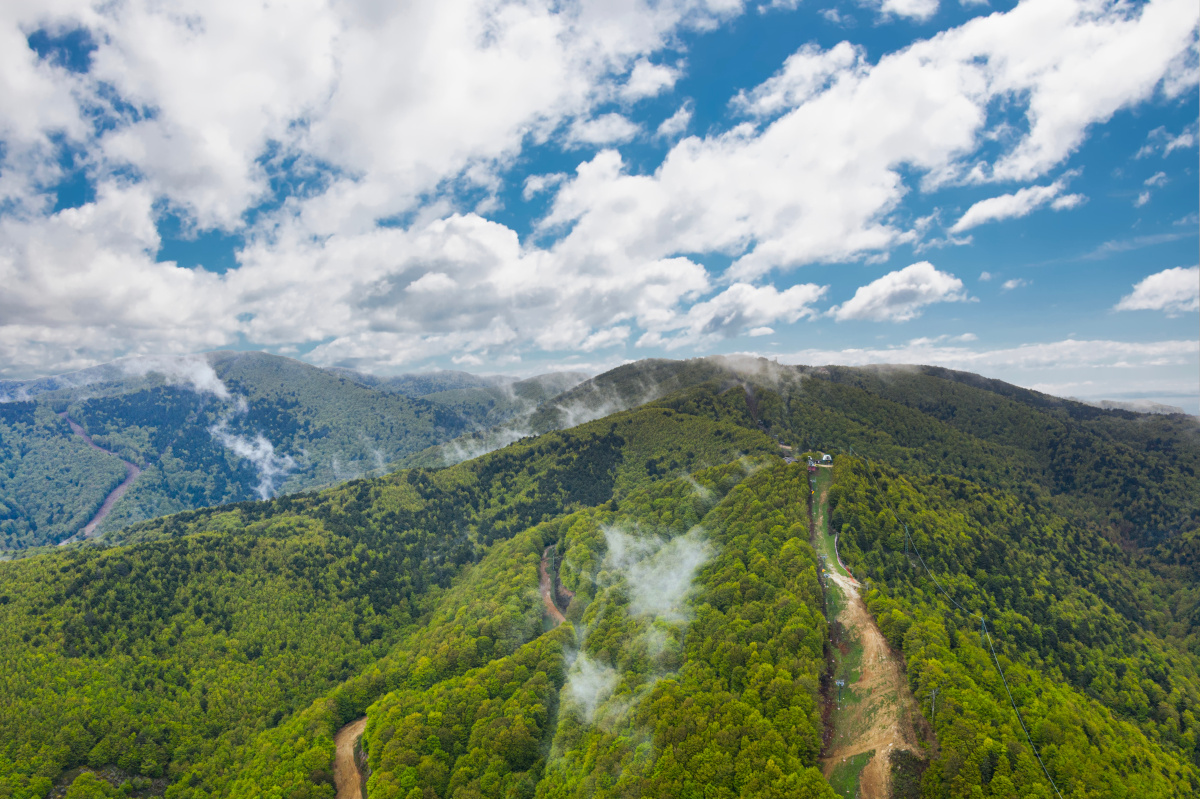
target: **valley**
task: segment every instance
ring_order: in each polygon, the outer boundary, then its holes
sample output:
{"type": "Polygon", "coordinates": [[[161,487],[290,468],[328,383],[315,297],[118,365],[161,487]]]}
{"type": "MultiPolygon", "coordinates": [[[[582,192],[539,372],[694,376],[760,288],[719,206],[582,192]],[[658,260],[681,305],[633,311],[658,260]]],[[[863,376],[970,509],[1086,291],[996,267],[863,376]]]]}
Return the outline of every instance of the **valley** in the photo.
{"type": "MultiPolygon", "coordinates": [[[[126,472],[126,478],[105,497],[100,507],[77,535],[64,541],[60,545],[71,543],[75,540],[88,538],[94,535],[101,524],[111,511],[114,505],[118,502],[141,473],[141,468],[135,464],[122,459],[126,472]]],[[[69,425],[73,433],[80,437],[92,448],[106,454],[119,458],[119,456],[95,443],[82,427],[72,420],[64,412],[59,414],[69,425]]]]}

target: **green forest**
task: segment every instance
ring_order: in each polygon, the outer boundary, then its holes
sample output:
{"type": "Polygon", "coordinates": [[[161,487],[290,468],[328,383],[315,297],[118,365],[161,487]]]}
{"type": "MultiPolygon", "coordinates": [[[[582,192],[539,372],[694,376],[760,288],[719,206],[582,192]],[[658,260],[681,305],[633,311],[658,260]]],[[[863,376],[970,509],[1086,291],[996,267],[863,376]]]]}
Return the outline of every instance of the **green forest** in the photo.
{"type": "MultiPolygon", "coordinates": [[[[266,500],[230,494],[232,503],[131,522],[101,545],[71,545],[0,565],[0,797],[163,795],[172,799],[334,797],[334,733],[363,718],[369,797],[834,797],[819,767],[827,729],[830,622],[811,533],[807,470],[780,456],[818,450],[836,454],[828,517],[845,564],[863,582],[869,612],[897,655],[932,736],[918,756],[920,774],[905,796],[1049,796],[1067,796],[1187,796],[1200,791],[1197,577],[1197,436],[1187,420],[1094,409],[951,372],[789,369],[765,362],[706,361],[633,363],[541,403],[547,428],[625,403],[638,406],[442,468],[411,468],[266,500]],[[547,616],[538,587],[542,558],[570,600],[561,626],[547,616]]],[[[203,411],[196,392],[163,387],[80,402],[74,411],[100,444],[108,419],[130,419],[145,400],[147,423],[103,441],[150,468],[186,438],[149,422],[203,411]]],[[[5,444],[58,430],[65,462],[76,439],[44,400],[3,405],[5,444]]],[[[250,404],[278,402],[288,381],[257,389],[226,371],[222,378],[250,404]]],[[[310,436],[320,416],[294,409],[295,436],[310,436]]],[[[215,503],[218,468],[184,480],[212,479],[195,503],[215,503]]],[[[425,386],[444,392],[477,391],[480,386],[425,386]]]]}
{"type": "Polygon", "coordinates": [[[151,376],[140,381],[118,373],[80,387],[45,385],[46,390],[24,401],[0,403],[0,550],[16,551],[60,542],[81,530],[125,475],[124,459],[143,471],[100,526],[100,531],[115,534],[132,523],[181,511],[250,500],[338,484],[357,477],[383,475],[405,457],[463,433],[528,412],[582,377],[571,374],[545,376],[522,381],[468,380],[454,374],[379,381],[355,373],[323,370],[285,358],[258,353],[214,353],[209,357],[214,380],[219,380],[227,396],[151,376]],[[60,415],[77,423],[109,454],[88,446],[60,415]]]}

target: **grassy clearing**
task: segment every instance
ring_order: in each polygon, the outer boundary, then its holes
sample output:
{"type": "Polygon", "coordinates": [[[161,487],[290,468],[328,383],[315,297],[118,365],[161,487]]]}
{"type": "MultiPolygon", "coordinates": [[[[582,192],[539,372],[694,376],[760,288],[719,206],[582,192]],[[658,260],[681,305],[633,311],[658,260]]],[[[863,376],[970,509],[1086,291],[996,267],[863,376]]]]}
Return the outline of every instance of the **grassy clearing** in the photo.
{"type": "Polygon", "coordinates": [[[829,779],[830,785],[838,795],[848,799],[852,799],[857,796],[860,775],[863,769],[874,755],[874,750],[851,756],[836,765],[829,779]]]}
{"type": "Polygon", "coordinates": [[[832,469],[824,468],[818,468],[812,476],[815,487],[815,493],[813,498],[815,537],[813,544],[818,553],[827,557],[828,569],[843,576],[850,576],[841,566],[836,555],[835,539],[830,530],[827,503],[819,500],[827,493],[832,481],[832,469]]]}

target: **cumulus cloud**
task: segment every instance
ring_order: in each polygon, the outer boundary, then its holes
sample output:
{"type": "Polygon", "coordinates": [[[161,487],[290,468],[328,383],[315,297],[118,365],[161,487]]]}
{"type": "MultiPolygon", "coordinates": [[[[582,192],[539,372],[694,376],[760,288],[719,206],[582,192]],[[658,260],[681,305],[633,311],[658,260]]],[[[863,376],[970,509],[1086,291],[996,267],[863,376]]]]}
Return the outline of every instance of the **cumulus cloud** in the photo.
{"type": "Polygon", "coordinates": [[[1005,281],[1002,286],[1002,291],[1010,291],[1025,286],[1030,285],[1031,281],[1021,278],[1016,278],[1005,281]]]}
{"type": "Polygon", "coordinates": [[[663,121],[656,130],[656,135],[662,138],[673,139],[686,131],[694,113],[690,103],[685,103],[676,110],[674,114],[663,121]]]}
{"type": "Polygon", "coordinates": [[[744,114],[761,117],[770,116],[795,108],[829,87],[833,79],[861,62],[865,55],[863,50],[845,41],[828,50],[823,50],[814,43],[807,44],[786,59],[781,70],[763,83],[749,91],[742,91],[732,100],[732,105],[744,114]]]}
{"type": "MultiPolygon", "coordinates": [[[[11,374],[76,369],[124,355],[195,352],[241,342],[306,351],[319,363],[386,369],[441,356],[483,363],[533,350],[621,347],[629,341],[695,342],[697,347],[803,318],[813,298],[763,281],[773,272],[812,263],[867,260],[925,235],[902,211],[909,193],[959,183],[1039,180],[1077,149],[1090,126],[1191,79],[1195,7],[1189,0],[1152,0],[1138,7],[1098,6],[1088,0],[1030,0],[870,60],[851,44],[801,47],[770,78],[732,101],[741,123],[689,137],[687,103],[658,128],[670,149],[659,165],[630,164],[608,148],[566,173],[526,181],[526,197],[554,192],[546,217],[523,243],[515,230],[484,217],[531,146],[605,146],[641,135],[637,121],[611,110],[672,89],[685,66],[672,60],[682,31],[706,29],[744,10],[730,0],[634,0],[618,8],[595,2],[425,0],[389,6],[303,2],[280,7],[231,0],[109,3],[63,0],[52,4],[8,4],[0,14],[0,280],[0,369],[11,374]],[[233,269],[221,274],[159,261],[158,222],[169,212],[192,234],[218,229],[245,236],[233,269]],[[54,31],[85,28],[95,44],[88,72],[74,72],[31,51],[25,37],[40,27],[54,31]],[[56,211],[53,187],[76,152],[96,195],[78,208],[56,211]],[[1000,103],[1023,121],[1003,137],[990,110],[1000,103]],[[727,273],[711,277],[701,264],[708,253],[731,259],[727,273]]],[[[878,4],[889,13],[920,18],[930,3],[878,4]]],[[[1156,141],[1157,153],[1189,146],[1177,130],[1156,141]]],[[[1057,209],[1083,200],[1061,193],[1048,202],[1057,209]]]]}
{"type": "Polygon", "coordinates": [[[620,95],[623,99],[632,101],[657,95],[673,86],[680,76],[680,71],[674,68],[660,64],[654,64],[645,59],[641,59],[634,66],[625,85],[620,90],[620,95]]]}
{"type": "Polygon", "coordinates": [[[985,223],[1007,219],[1023,217],[1040,207],[1053,203],[1054,210],[1065,210],[1076,206],[1083,200],[1082,196],[1077,194],[1062,196],[1061,193],[1065,185],[1064,181],[1057,181],[1049,185],[1027,187],[1016,192],[986,199],[973,204],[951,228],[951,232],[962,232],[985,223]]]}
{"type": "Polygon", "coordinates": [[[886,15],[893,15],[905,17],[920,21],[926,21],[935,14],[940,6],[938,0],[883,0],[879,9],[886,15]]]}
{"type": "Polygon", "coordinates": [[[1134,285],[1132,292],[1120,300],[1114,308],[1119,311],[1140,310],[1153,310],[1162,311],[1171,316],[1200,309],[1200,266],[1171,268],[1151,275],[1134,285]]]}
{"type": "Polygon", "coordinates": [[[1135,154],[1135,158],[1143,158],[1156,153],[1164,157],[1179,149],[1188,149],[1196,145],[1200,131],[1200,123],[1194,122],[1182,131],[1175,134],[1171,133],[1164,127],[1154,128],[1147,136],[1147,141],[1135,154]]]}
{"type": "MultiPolygon", "coordinates": [[[[923,186],[932,189],[953,181],[981,182],[1035,179],[1059,163],[1081,142],[1088,126],[1139,100],[1150,97],[1179,52],[1193,40],[1194,11],[1185,0],[1154,0],[1135,13],[1114,9],[1101,12],[1081,0],[1025,2],[1007,13],[975,18],[964,25],[867,63],[850,44],[822,50],[809,44],[797,51],[774,77],[739,96],[734,105],[755,120],[712,135],[682,139],[652,175],[631,173],[618,155],[605,152],[580,167],[558,196],[546,224],[570,228],[571,246],[605,249],[617,246],[648,259],[680,253],[719,252],[734,256],[730,280],[753,280],[776,269],[823,261],[852,260],[918,238],[919,231],[903,229],[891,215],[907,192],[901,167],[924,173],[923,186]],[[1024,105],[1030,128],[991,162],[975,155],[995,131],[988,121],[990,104],[1000,101],[1024,105]]],[[[1045,194],[1046,203],[1061,193],[1061,186],[1045,194]]]]}
{"type": "Polygon", "coordinates": [[[576,144],[601,145],[623,143],[633,139],[640,131],[639,126],[620,114],[616,113],[608,113],[594,119],[578,120],[573,124],[568,132],[568,140],[576,144]]]}
{"type": "Polygon", "coordinates": [[[552,189],[564,180],[568,176],[564,173],[553,173],[547,174],[530,175],[525,179],[523,187],[523,199],[528,200],[537,195],[543,193],[552,189]]]}
{"type": "Polygon", "coordinates": [[[903,322],[918,317],[926,306],[937,303],[965,301],[967,297],[962,281],[948,273],[938,271],[931,263],[922,261],[890,273],[858,289],[852,298],[839,306],[832,307],[828,313],[838,321],[861,320],[903,322]]]}
{"type": "Polygon", "coordinates": [[[704,348],[720,340],[742,334],[761,335],[773,332],[765,326],[780,321],[791,323],[803,317],[814,317],[818,313],[811,305],[824,296],[828,288],[811,284],[799,284],[780,292],[773,286],[756,287],[745,283],[736,283],[709,300],[695,303],[686,314],[668,320],[649,322],[650,329],[638,343],[642,346],[666,346],[669,350],[683,347],[704,348]]]}

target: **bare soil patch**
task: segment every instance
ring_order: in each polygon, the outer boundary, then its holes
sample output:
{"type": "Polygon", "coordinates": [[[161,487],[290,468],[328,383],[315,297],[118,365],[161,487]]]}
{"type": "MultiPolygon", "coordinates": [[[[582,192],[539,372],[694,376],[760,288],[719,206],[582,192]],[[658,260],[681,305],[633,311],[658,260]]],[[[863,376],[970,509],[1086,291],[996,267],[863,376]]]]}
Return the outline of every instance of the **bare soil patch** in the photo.
{"type": "Polygon", "coordinates": [[[336,789],[336,799],[363,799],[364,795],[362,788],[362,775],[355,757],[356,746],[363,733],[368,719],[363,717],[341,728],[335,735],[335,744],[336,748],[334,777],[336,789]]]}
{"type": "Polygon", "coordinates": [[[822,762],[823,772],[828,779],[840,763],[856,755],[874,751],[874,755],[862,769],[859,779],[859,795],[865,799],[887,799],[889,792],[890,756],[894,750],[906,750],[921,758],[917,733],[911,722],[916,712],[914,699],[909,691],[901,662],[893,653],[868,612],[858,592],[859,584],[852,578],[830,571],[827,576],[845,596],[845,603],[837,619],[862,648],[858,680],[847,686],[857,701],[845,701],[833,716],[837,732],[832,738],[822,762]]]}

